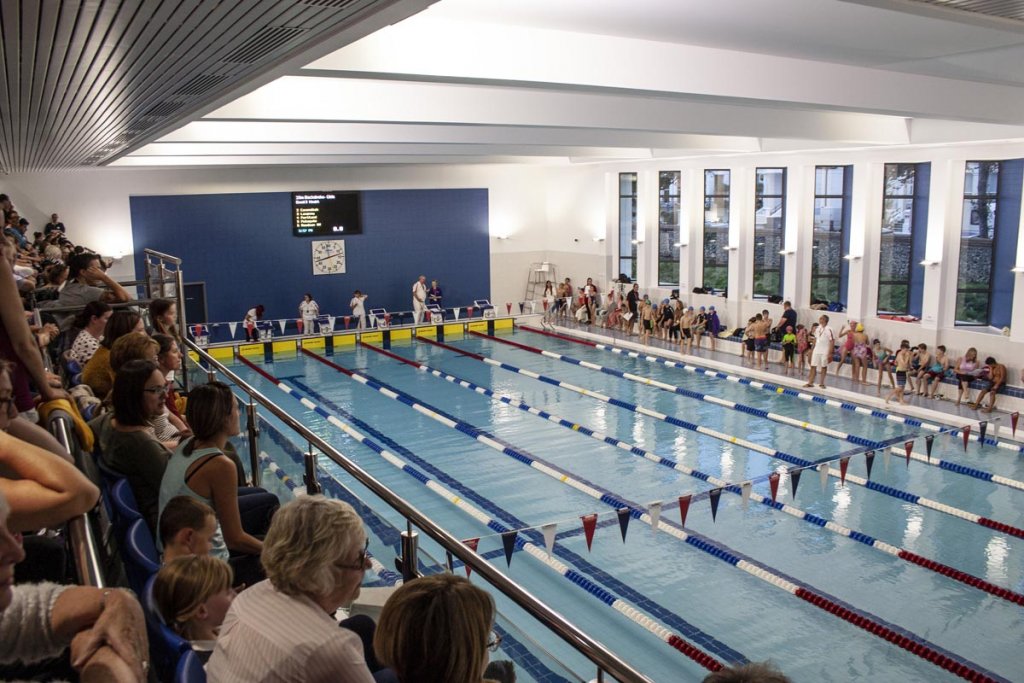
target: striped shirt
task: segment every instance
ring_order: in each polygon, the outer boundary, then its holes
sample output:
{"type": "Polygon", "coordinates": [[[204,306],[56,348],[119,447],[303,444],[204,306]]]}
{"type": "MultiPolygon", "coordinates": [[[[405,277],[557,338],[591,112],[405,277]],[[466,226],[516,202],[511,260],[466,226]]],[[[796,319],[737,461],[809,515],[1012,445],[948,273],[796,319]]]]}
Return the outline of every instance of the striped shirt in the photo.
{"type": "Polygon", "coordinates": [[[215,649],[206,668],[208,680],[213,683],[373,683],[374,679],[366,665],[361,640],[354,632],[340,627],[334,619],[307,597],[294,597],[278,592],[268,579],[243,591],[233,602],[222,625],[215,649]]]}

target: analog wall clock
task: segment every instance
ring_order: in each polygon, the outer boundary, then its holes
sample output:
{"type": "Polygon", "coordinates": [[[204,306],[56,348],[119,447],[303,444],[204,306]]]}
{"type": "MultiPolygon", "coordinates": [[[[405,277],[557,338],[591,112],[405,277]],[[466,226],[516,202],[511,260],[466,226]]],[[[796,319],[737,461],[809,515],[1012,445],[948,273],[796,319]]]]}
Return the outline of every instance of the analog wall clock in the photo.
{"type": "Polygon", "coordinates": [[[312,269],[314,275],[342,274],[346,272],[345,240],[324,240],[311,242],[312,258],[312,269]]]}

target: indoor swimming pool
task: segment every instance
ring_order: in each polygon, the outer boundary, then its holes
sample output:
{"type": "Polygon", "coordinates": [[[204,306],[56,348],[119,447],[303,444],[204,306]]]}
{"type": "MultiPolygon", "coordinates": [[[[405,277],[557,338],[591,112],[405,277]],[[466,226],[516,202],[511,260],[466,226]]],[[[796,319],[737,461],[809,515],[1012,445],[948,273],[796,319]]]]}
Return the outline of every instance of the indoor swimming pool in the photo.
{"type": "MultiPolygon", "coordinates": [[[[434,340],[311,351],[233,361],[233,370],[394,491],[462,539],[479,539],[478,553],[655,681],[699,681],[713,665],[772,659],[794,681],[935,681],[962,678],[1024,681],[1019,635],[1024,631],[1024,504],[1024,460],[1018,450],[968,440],[925,423],[801,399],[791,390],[753,385],[520,329],[495,339],[478,335],[434,340]],[[689,496],[686,517],[682,526],[679,496],[689,496]],[[597,514],[592,535],[583,527],[597,514]],[[553,558],[544,548],[554,534],[553,558]],[[798,483],[788,471],[801,466],[798,483]]],[[[550,654],[536,656],[510,638],[501,654],[519,662],[520,680],[590,680],[593,668],[552,635],[533,632],[550,654]]],[[[403,521],[325,457],[319,463],[366,503],[372,550],[390,570],[403,521]]],[[[265,415],[260,447],[280,476],[300,482],[302,443],[290,443],[274,417],[265,415]]],[[[426,569],[439,571],[445,554],[423,539],[426,569]]],[[[518,624],[516,609],[499,599],[499,608],[518,624]]]]}

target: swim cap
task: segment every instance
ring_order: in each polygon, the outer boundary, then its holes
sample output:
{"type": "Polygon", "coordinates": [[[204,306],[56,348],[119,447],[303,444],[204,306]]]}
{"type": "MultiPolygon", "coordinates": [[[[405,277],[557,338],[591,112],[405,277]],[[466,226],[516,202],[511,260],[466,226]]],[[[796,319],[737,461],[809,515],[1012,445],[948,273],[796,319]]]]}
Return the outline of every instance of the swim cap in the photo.
{"type": "Polygon", "coordinates": [[[864,327],[863,324],[858,323],[856,327],[856,331],[858,332],[862,332],[864,331],[864,327]]]}

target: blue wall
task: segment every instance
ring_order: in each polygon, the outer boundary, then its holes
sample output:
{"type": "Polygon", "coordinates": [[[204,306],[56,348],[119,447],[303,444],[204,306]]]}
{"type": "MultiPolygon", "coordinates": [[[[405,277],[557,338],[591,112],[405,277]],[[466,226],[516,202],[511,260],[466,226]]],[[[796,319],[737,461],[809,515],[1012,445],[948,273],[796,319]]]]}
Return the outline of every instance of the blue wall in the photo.
{"type": "Polygon", "coordinates": [[[922,314],[922,307],[924,283],[924,269],[919,263],[924,259],[927,237],[928,211],[930,188],[930,163],[916,163],[914,200],[912,218],[913,231],[912,240],[911,274],[909,286],[909,313],[919,318],[922,314]]]}
{"type": "Polygon", "coordinates": [[[363,234],[344,237],[348,268],[346,274],[312,276],[311,242],[322,238],[292,236],[291,197],[290,192],[267,193],[157,196],[132,196],[130,202],[133,238],[137,249],[136,273],[144,274],[141,251],[144,246],[181,257],[186,282],[206,282],[209,321],[238,321],[255,304],[265,305],[265,319],[295,318],[302,295],[309,290],[326,314],[349,314],[348,303],[355,288],[368,293],[367,308],[384,307],[390,310],[411,309],[411,285],[421,273],[440,282],[446,307],[471,304],[473,299],[490,297],[488,209],[487,189],[442,189],[432,190],[363,191],[363,234]]]}
{"type": "Polygon", "coordinates": [[[996,217],[994,272],[992,276],[992,289],[990,301],[990,325],[997,327],[1009,326],[1011,319],[1013,295],[1017,274],[1010,271],[1016,264],[1017,244],[1022,200],[1021,190],[1024,179],[1024,158],[1001,162],[996,217]]]}

